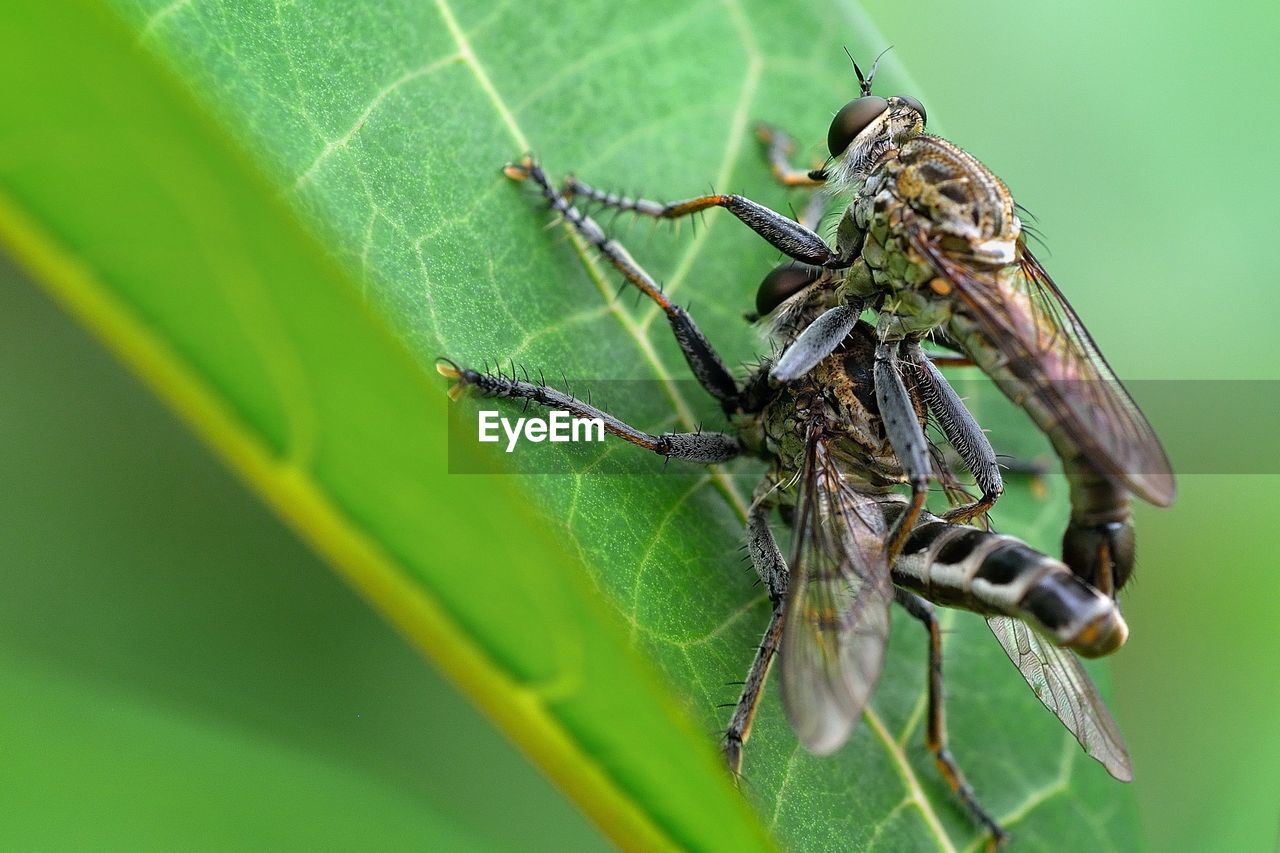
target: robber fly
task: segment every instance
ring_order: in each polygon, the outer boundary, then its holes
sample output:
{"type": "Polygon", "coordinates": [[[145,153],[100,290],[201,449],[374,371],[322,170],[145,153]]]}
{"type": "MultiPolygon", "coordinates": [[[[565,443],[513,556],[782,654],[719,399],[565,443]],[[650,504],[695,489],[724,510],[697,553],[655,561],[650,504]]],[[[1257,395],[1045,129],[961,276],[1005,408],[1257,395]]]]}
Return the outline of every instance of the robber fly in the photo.
{"type": "MultiPolygon", "coordinates": [[[[626,250],[569,201],[530,157],[506,169],[511,178],[535,182],[548,204],[631,283],[664,311],[693,373],[731,419],[734,431],[650,434],[550,386],[439,361],[439,372],[456,381],[451,397],[466,389],[568,411],[576,417],[601,419],[608,433],[670,459],[713,465],[747,454],[766,460],[770,469],[754,496],[747,519],[748,553],[772,600],[772,615],[725,735],[723,752],[736,773],[771,662],[779,654],[784,704],[791,725],[807,749],[829,755],[848,739],[880,676],[894,601],[925,625],[930,635],[927,743],[944,778],[976,821],[1000,844],[1006,833],[982,806],[948,750],[942,705],[941,636],[934,603],[982,613],[1022,676],[1089,753],[1119,779],[1131,779],[1130,761],[1118,728],[1072,651],[1088,656],[1107,655],[1124,643],[1128,630],[1113,600],[1076,576],[1064,564],[1010,537],[955,523],[917,508],[892,489],[910,477],[886,426],[889,419],[906,418],[922,430],[929,413],[955,420],[968,416],[927,360],[904,360],[896,374],[906,408],[887,408],[878,357],[882,344],[871,325],[855,321],[808,372],[787,384],[773,379],[775,363],[766,361],[739,384],[686,311],[670,301],[626,250]],[[790,561],[783,557],[769,525],[775,511],[796,530],[790,561]]],[[[796,270],[785,266],[767,276],[757,301],[772,318],[772,331],[791,353],[812,323],[802,302],[776,312],[778,291],[796,270]]],[[[944,484],[949,482],[935,449],[925,445],[923,465],[944,484]]],[[[986,443],[971,418],[947,433],[986,443]]]]}
{"type": "MultiPolygon", "coordinates": [[[[865,308],[879,315],[876,388],[882,404],[901,410],[907,401],[892,379],[902,361],[923,359],[920,341],[928,337],[962,353],[965,362],[975,364],[1047,434],[1071,483],[1071,517],[1063,539],[1063,557],[1079,576],[1113,595],[1132,573],[1134,554],[1129,492],[1159,506],[1169,506],[1176,492],[1168,459],[1149,424],[1114,374],[1077,315],[1027,245],[1017,206],[1004,183],[977,159],[949,141],[924,133],[926,110],[914,97],[872,95],[875,64],[867,76],[853,63],[862,94],[838,110],[828,130],[829,161],[821,168],[806,172],[789,165],[791,139],[777,129],[761,127],[775,174],[785,185],[823,187],[829,198],[848,198],[831,247],[812,229],[741,196],[715,194],[669,203],[617,196],[570,178],[564,190],[570,195],[653,218],[676,219],[713,207],[724,207],[795,262],[768,299],[809,323],[773,367],[773,378],[781,383],[801,377],[837,346],[865,308]]],[[[987,510],[1004,490],[998,466],[978,448],[959,444],[957,449],[983,493],[979,501],[948,516],[957,522],[987,510]]],[[[914,490],[907,521],[923,508],[928,471],[916,465],[924,437],[906,421],[891,437],[914,490]]]]}

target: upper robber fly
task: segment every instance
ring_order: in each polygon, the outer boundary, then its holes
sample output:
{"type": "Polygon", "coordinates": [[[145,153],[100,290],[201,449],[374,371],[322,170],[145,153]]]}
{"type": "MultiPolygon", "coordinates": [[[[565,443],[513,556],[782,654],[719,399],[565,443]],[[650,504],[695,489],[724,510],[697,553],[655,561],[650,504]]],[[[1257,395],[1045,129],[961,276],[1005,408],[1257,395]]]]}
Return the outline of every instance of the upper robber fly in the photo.
{"type": "Polygon", "coordinates": [[[914,501],[935,479],[955,502],[962,500],[939,453],[924,437],[924,424],[931,416],[981,484],[995,468],[994,454],[979,427],[913,341],[895,362],[875,328],[856,319],[844,329],[815,315],[821,305],[788,298],[807,286],[812,271],[786,264],[767,275],[756,294],[760,313],[770,315],[772,336],[787,354],[823,349],[814,369],[785,384],[772,379],[778,364],[767,360],[739,382],[685,310],[670,300],[624,247],[570,201],[565,186],[553,185],[532,157],[506,167],[508,177],[535,184],[548,206],[664,314],[695,377],[731,418],[733,431],[651,434],[564,392],[511,374],[483,373],[442,359],[439,372],[456,381],[451,397],[467,389],[601,420],[606,432],[667,458],[711,465],[749,454],[769,464],[747,516],[748,553],[773,603],[772,615],[725,734],[724,753],[737,772],[770,664],[778,653],[784,706],[798,738],[814,753],[828,754],[846,742],[879,680],[890,625],[889,610],[895,601],[926,627],[930,635],[926,742],[947,784],[997,844],[1007,835],[981,803],[948,749],[943,704],[941,632],[934,603],[984,614],[1002,647],[1040,699],[1114,777],[1131,779],[1129,759],[1117,726],[1073,653],[1092,657],[1108,654],[1124,644],[1128,631],[1114,601],[1055,560],[1014,539],[930,515],[914,501]],[[769,527],[774,512],[795,531],[790,559],[784,557],[769,527]],[[913,485],[910,501],[893,491],[903,481],[913,485]],[[839,337],[831,348],[820,344],[828,332],[839,337]]]}
{"type": "MultiPolygon", "coordinates": [[[[1046,433],[1071,480],[1072,515],[1063,542],[1064,558],[1083,579],[1112,594],[1127,581],[1135,559],[1128,492],[1161,506],[1171,504],[1176,490],[1169,462],[1150,425],[1108,365],[1080,319],[1027,246],[1017,207],[1006,185],[974,157],[949,141],[925,133],[926,109],[913,97],[872,95],[875,64],[866,75],[854,64],[862,94],[837,111],[827,133],[830,158],[824,167],[807,173],[787,163],[791,139],[773,128],[761,128],[776,176],[789,186],[825,186],[830,197],[850,197],[840,219],[833,249],[811,228],[738,195],[709,195],[672,203],[623,198],[570,179],[565,192],[609,206],[661,218],[679,218],[710,207],[724,207],[798,264],[758,306],[762,315],[774,310],[811,321],[773,367],[772,379],[782,384],[800,378],[836,347],[864,309],[876,311],[883,359],[896,369],[896,359],[927,337],[959,351],[988,375],[1046,433]]],[[[984,483],[980,511],[995,502],[1003,487],[998,474],[984,483]]],[[[894,445],[904,460],[914,448],[894,445]]]]}

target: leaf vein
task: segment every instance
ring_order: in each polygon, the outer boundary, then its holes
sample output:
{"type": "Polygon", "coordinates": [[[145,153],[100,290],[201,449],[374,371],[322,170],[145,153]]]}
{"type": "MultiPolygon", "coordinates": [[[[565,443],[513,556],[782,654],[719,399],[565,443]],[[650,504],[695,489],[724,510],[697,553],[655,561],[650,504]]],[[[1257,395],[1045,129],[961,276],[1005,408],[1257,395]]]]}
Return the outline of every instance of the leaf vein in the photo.
{"type": "Polygon", "coordinates": [[[436,5],[464,61],[471,69],[503,123],[523,152],[530,151],[530,145],[507,105],[496,89],[483,65],[479,61],[472,48],[470,41],[461,29],[453,12],[446,0],[434,0],[436,5]]]}
{"type": "Polygon", "coordinates": [[[673,518],[690,498],[710,480],[710,474],[698,480],[689,488],[674,500],[658,521],[646,546],[638,561],[632,584],[629,620],[632,627],[631,635],[634,642],[637,632],[642,582],[654,553],[662,541],[667,526],[673,518]]]}
{"type": "MultiPolygon", "coordinates": [[[[616,300],[610,299],[610,291],[598,266],[578,235],[571,233],[571,237],[597,286],[608,300],[611,312],[616,316],[627,334],[634,339],[646,362],[653,368],[667,395],[677,409],[681,421],[689,428],[694,428],[694,419],[687,403],[675,387],[665,366],[648,338],[633,319],[621,309],[616,300]]],[[[436,0],[436,5],[464,60],[476,77],[506,128],[522,151],[530,151],[531,147],[527,138],[474,52],[446,0],[436,0]]],[[[747,515],[746,503],[727,476],[717,465],[711,469],[711,479],[744,523],[747,515]]]]}
{"type": "Polygon", "coordinates": [[[708,644],[724,633],[736,623],[769,599],[766,594],[762,593],[753,597],[734,609],[721,623],[702,636],[691,639],[680,639],[662,638],[665,643],[682,650],[708,644]]]}
{"type": "MultiPolygon", "coordinates": [[[[723,153],[713,185],[723,187],[729,184],[745,137],[750,109],[762,78],[763,60],[737,0],[726,0],[725,6],[729,9],[747,58],[747,67],[731,119],[723,153]]],[[[674,294],[684,282],[712,229],[716,217],[693,237],[688,247],[677,262],[675,269],[665,286],[668,295],[674,294]]],[[[653,306],[641,320],[641,328],[647,329],[659,313],[657,306],[653,306]]]]}
{"type": "Polygon", "coordinates": [[[407,84],[426,76],[453,62],[465,61],[465,55],[460,51],[439,58],[427,64],[406,72],[396,79],[379,90],[361,112],[348,130],[340,136],[325,143],[317,156],[300,174],[288,191],[294,193],[311,181],[322,165],[336,152],[346,148],[368,121],[376,110],[391,96],[407,84]]]}
{"type": "Polygon", "coordinates": [[[138,42],[144,42],[151,38],[155,33],[170,17],[192,5],[192,0],[175,0],[155,12],[144,22],[138,37],[138,42]]]}
{"type": "Polygon", "coordinates": [[[908,798],[914,801],[931,833],[935,836],[940,848],[948,853],[955,853],[956,849],[942,825],[938,816],[922,787],[904,752],[893,739],[879,716],[869,705],[865,710],[863,716],[875,734],[882,742],[907,790],[908,798]]]}
{"type": "Polygon", "coordinates": [[[547,75],[536,87],[531,87],[522,99],[513,105],[514,114],[520,114],[531,104],[548,94],[580,72],[605,60],[623,53],[635,46],[648,43],[657,44],[669,36],[682,34],[700,16],[706,13],[710,4],[702,3],[693,5],[682,14],[668,18],[660,28],[637,30],[623,37],[611,40],[594,50],[582,53],[571,62],[559,66],[554,74],[547,75]]]}
{"type": "MultiPolygon", "coordinates": [[[[1071,736],[1063,736],[1064,747],[1059,766],[1058,774],[1043,787],[1030,793],[1018,804],[996,819],[1006,829],[1027,818],[1036,808],[1055,797],[1069,791],[1076,756],[1079,751],[1077,742],[1071,736]]],[[[981,848],[982,844],[980,839],[967,847],[965,853],[971,853],[981,848]]]]}

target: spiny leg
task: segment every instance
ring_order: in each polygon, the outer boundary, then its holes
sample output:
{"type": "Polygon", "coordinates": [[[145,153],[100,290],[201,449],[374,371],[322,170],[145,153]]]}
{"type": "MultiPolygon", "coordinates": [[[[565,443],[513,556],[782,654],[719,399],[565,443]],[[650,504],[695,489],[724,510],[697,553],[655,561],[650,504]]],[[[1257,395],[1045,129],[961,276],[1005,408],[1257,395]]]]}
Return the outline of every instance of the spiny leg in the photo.
{"type": "Polygon", "coordinates": [[[787,585],[789,579],[787,566],[768,525],[768,507],[757,503],[748,515],[748,551],[755,569],[768,590],[773,605],[770,620],[747,675],[733,715],[724,736],[723,751],[730,770],[735,776],[740,775],[743,749],[748,739],[765,683],[780,642],[783,628],[787,585]]]}
{"type": "Polygon", "coordinates": [[[771,369],[770,377],[777,382],[784,383],[791,382],[805,375],[830,354],[846,339],[858,320],[863,305],[859,303],[839,305],[829,309],[813,321],[785,350],[771,369]]]}
{"type": "Polygon", "coordinates": [[[877,346],[874,360],[873,379],[877,401],[886,435],[899,461],[912,491],[910,502],[891,530],[886,547],[886,561],[892,566],[917,520],[926,500],[932,469],[927,440],[914,405],[900,375],[898,351],[901,341],[882,339],[877,346]]]}
{"type": "Polygon", "coordinates": [[[565,181],[564,192],[571,197],[584,197],[603,206],[660,219],[676,220],[715,207],[723,207],[781,252],[791,258],[813,266],[844,269],[851,261],[842,259],[831,250],[819,235],[805,225],[742,196],[734,194],[712,194],[669,203],[623,196],[599,190],[573,177],[565,181]]]}
{"type": "MultiPolygon", "coordinates": [[[[1007,455],[997,455],[999,468],[1012,474],[1024,475],[1030,478],[1033,494],[1043,498],[1047,493],[1047,487],[1044,480],[1051,467],[1042,460],[1020,458],[1007,455]]],[[[952,368],[973,367],[977,365],[966,355],[925,351],[919,347],[915,357],[917,364],[921,363],[920,354],[924,357],[933,368],[952,368]]],[[[955,350],[958,346],[945,337],[935,338],[935,343],[955,350]]],[[[938,380],[950,385],[939,369],[936,374],[938,380]]],[[[961,459],[967,469],[978,476],[967,460],[961,459]]],[[[966,521],[969,519],[952,517],[947,520],[966,521]]],[[[952,511],[953,514],[967,508],[961,507],[952,511]]],[[[987,489],[979,483],[980,488],[987,489]]],[[[999,478],[1003,481],[1003,473],[999,478]]]]}
{"type": "Polygon", "coordinates": [[[531,179],[537,184],[550,207],[558,213],[637,289],[661,308],[667,316],[675,337],[694,375],[710,394],[727,407],[734,404],[739,394],[738,386],[720,357],[684,308],[671,302],[650,275],[637,263],[620,243],[608,237],[597,223],[574,206],[553,187],[540,167],[529,157],[520,163],[507,166],[504,174],[515,180],[531,179]]]}
{"type": "MultiPolygon", "coordinates": [[[[806,170],[793,166],[790,160],[796,148],[794,140],[785,131],[765,123],[756,125],[756,136],[764,144],[766,159],[776,180],[787,188],[817,188],[825,185],[826,178],[821,168],[806,170]]],[[[797,220],[803,226],[816,232],[821,224],[829,199],[821,193],[810,193],[808,199],[797,220]]]]}
{"type": "MultiPolygon", "coordinates": [[[[953,506],[960,507],[971,502],[975,499],[965,488],[956,475],[957,470],[969,471],[969,465],[948,445],[935,445],[930,449],[935,458],[935,475],[946,490],[953,506]]],[[[1018,457],[999,453],[997,457],[1003,483],[1011,476],[1026,478],[1032,496],[1042,500],[1048,497],[1048,485],[1045,479],[1052,467],[1043,459],[1018,457]]],[[[974,523],[972,518],[961,523],[974,523]]]]}
{"type": "Polygon", "coordinates": [[[527,400],[549,409],[566,410],[577,418],[601,420],[604,431],[661,456],[701,464],[717,464],[734,458],[742,453],[743,448],[736,437],[718,432],[668,433],[653,435],[637,429],[604,411],[544,384],[520,381],[510,377],[481,372],[459,366],[446,359],[438,359],[437,371],[449,379],[457,380],[459,384],[450,390],[450,396],[456,399],[459,389],[473,387],[486,396],[527,400]]]}
{"type": "Polygon", "coordinates": [[[1003,493],[1004,486],[995,452],[986,435],[962,401],[935,365],[929,361],[918,342],[906,341],[903,346],[905,354],[904,362],[912,369],[926,404],[954,450],[958,453],[965,466],[973,475],[982,494],[978,500],[966,505],[954,508],[943,516],[945,520],[957,523],[963,523],[989,510],[1003,493]]]}
{"type": "Polygon", "coordinates": [[[794,166],[789,159],[794,155],[796,147],[794,139],[787,133],[781,129],[766,123],[759,123],[756,127],[757,138],[764,144],[766,157],[772,172],[777,181],[786,187],[820,187],[825,185],[826,178],[821,169],[808,170],[794,166]]]}
{"type": "Polygon", "coordinates": [[[910,614],[924,625],[929,634],[927,716],[926,743],[943,778],[975,820],[991,833],[993,846],[1000,846],[1008,840],[1007,834],[978,801],[975,792],[949,751],[945,720],[943,679],[942,674],[942,634],[933,606],[922,598],[906,590],[896,589],[896,599],[910,614]]]}
{"type": "MultiPolygon", "coordinates": [[[[1027,478],[1033,496],[1043,499],[1048,496],[1048,487],[1045,479],[1052,469],[1052,465],[1043,458],[1028,458],[1006,454],[996,454],[1001,488],[1007,475],[1014,475],[1027,478]]],[[[959,500],[953,500],[953,504],[971,502],[972,498],[954,476],[954,469],[958,465],[973,474],[972,460],[965,459],[957,452],[942,452],[942,446],[934,447],[939,479],[951,474],[951,481],[941,483],[951,495],[952,491],[959,500]]],[[[964,512],[962,519],[954,516],[962,510],[968,510],[967,506],[959,506],[948,514],[948,520],[958,523],[969,523],[978,513],[964,512]]],[[[928,360],[936,367],[940,363],[930,355],[928,360]]],[[[1003,493],[994,496],[997,500],[1003,493]]]]}
{"type": "MultiPolygon", "coordinates": [[[[933,460],[933,479],[942,490],[949,504],[953,507],[961,507],[973,502],[973,497],[957,475],[957,468],[967,470],[957,454],[949,446],[931,443],[930,454],[933,460]]],[[[989,517],[984,516],[971,522],[990,531],[991,528],[989,517]]],[[[904,551],[910,547],[910,537],[904,547],[904,551]]]]}
{"type": "Polygon", "coordinates": [[[775,396],[776,390],[776,384],[770,378],[771,363],[765,360],[744,379],[739,402],[739,410],[745,413],[752,414],[761,412],[775,396]]]}

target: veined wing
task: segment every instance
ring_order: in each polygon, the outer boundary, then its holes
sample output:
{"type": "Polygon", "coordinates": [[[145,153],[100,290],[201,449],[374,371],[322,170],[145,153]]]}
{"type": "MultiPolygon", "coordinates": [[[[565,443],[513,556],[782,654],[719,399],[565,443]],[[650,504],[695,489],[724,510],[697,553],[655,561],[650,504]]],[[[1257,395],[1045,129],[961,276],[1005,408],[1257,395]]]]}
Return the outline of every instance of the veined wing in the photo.
{"type": "Polygon", "coordinates": [[[1003,366],[1022,384],[1050,421],[1099,469],[1125,483],[1134,493],[1156,505],[1168,506],[1175,497],[1174,477],[1165,452],[1149,423],[1112,370],[1073,308],[1025,244],[1019,246],[1020,258],[1016,265],[994,272],[980,270],[936,246],[918,229],[913,229],[911,244],[954,286],[972,318],[995,350],[1003,356],[1003,366]]]}
{"type": "Polygon", "coordinates": [[[1128,751],[1118,727],[1093,683],[1073,653],[1046,642],[1022,621],[998,615],[987,619],[988,625],[1005,651],[1040,700],[1076,738],[1088,755],[1101,763],[1113,777],[1121,781],[1131,781],[1133,777],[1128,751]]]}
{"type": "Polygon", "coordinates": [[[847,740],[879,679],[889,630],[893,590],[883,550],[887,532],[882,512],[875,500],[851,487],[828,452],[820,429],[813,425],[808,433],[795,520],[795,536],[780,658],[780,680],[786,713],[800,741],[814,754],[831,754],[847,740]]]}

